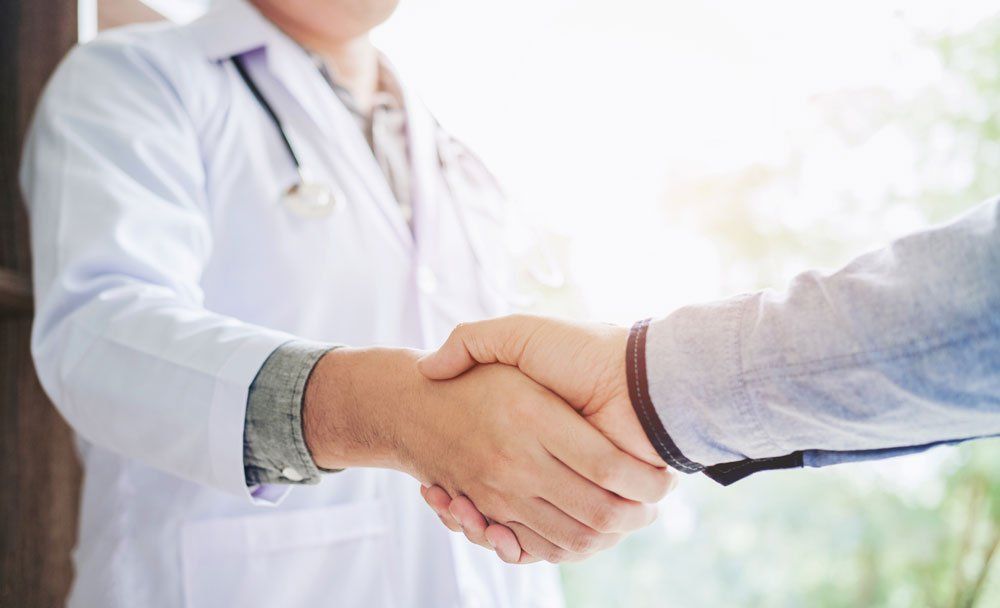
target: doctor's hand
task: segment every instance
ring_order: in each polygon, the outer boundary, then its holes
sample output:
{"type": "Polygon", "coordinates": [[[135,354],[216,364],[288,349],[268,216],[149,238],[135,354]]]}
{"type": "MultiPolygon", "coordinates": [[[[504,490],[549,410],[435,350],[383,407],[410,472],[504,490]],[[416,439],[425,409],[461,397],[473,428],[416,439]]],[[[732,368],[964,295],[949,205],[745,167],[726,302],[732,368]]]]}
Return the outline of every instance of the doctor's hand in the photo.
{"type": "MultiPolygon", "coordinates": [[[[441,380],[458,377],[478,364],[501,363],[517,367],[528,376],[557,394],[580,413],[585,420],[622,450],[666,473],[666,464],[659,456],[644,432],[629,398],[626,373],[626,350],[629,330],[616,326],[593,323],[579,323],[528,315],[513,315],[496,319],[459,325],[438,351],[424,357],[419,363],[420,371],[429,378],[441,380]]],[[[532,553],[517,530],[488,521],[471,496],[461,497],[432,486],[421,491],[426,501],[443,518],[450,514],[474,543],[492,545],[506,562],[523,560],[522,550],[532,553]]]]}
{"type": "Polygon", "coordinates": [[[317,465],[325,469],[371,466],[405,471],[426,485],[434,484],[452,496],[466,496],[484,516],[512,531],[531,557],[555,562],[577,559],[616,543],[622,534],[647,525],[655,516],[655,507],[647,504],[664,495],[670,480],[661,469],[621,451],[560,398],[508,365],[483,365],[449,381],[432,381],[420,374],[416,364],[419,352],[402,349],[333,349],[320,360],[308,382],[303,407],[303,428],[306,444],[317,465]]]}

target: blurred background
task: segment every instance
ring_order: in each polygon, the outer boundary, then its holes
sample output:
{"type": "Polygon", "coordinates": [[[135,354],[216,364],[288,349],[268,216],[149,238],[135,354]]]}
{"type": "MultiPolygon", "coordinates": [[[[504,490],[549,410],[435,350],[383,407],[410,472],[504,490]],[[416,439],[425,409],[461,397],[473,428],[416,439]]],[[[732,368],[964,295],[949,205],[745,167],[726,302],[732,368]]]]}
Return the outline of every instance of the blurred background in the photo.
{"type": "MultiPolygon", "coordinates": [[[[376,41],[420,92],[444,125],[476,150],[507,186],[522,214],[537,225],[566,274],[562,286],[533,285],[537,311],[630,324],[641,317],[665,315],[677,306],[761,288],[782,289],[794,274],[807,268],[833,268],[897,235],[952,218],[1000,189],[1000,9],[990,0],[845,0],[835,3],[644,0],[404,0],[397,15],[377,32],[376,41]]],[[[1000,440],[988,440],[892,461],[805,471],[763,474],[724,489],[701,477],[688,477],[662,506],[659,522],[602,556],[562,569],[570,607],[869,606],[1000,607],[1000,440]]],[[[80,19],[65,17],[85,40],[104,27],[158,16],[134,1],[80,0],[80,19]]],[[[191,20],[203,10],[203,1],[150,0],[145,4],[176,20],[191,20]]],[[[15,505],[28,524],[38,518],[32,505],[15,505]]]]}

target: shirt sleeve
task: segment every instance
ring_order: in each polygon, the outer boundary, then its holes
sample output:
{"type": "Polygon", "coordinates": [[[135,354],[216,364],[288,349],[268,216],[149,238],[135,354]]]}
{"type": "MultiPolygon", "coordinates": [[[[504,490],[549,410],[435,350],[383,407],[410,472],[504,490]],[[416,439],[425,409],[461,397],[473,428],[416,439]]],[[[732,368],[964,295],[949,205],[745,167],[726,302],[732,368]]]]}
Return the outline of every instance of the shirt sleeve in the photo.
{"type": "Polygon", "coordinates": [[[295,340],[279,346],[266,360],[250,386],[244,432],[244,468],[247,485],[255,495],[268,493],[267,484],[319,484],[321,471],[315,464],[308,450],[303,434],[301,412],[306,385],[315,365],[333,346],[300,340],[295,340]]]}
{"type": "Polygon", "coordinates": [[[809,466],[893,456],[922,450],[935,445],[1000,434],[1000,204],[990,200],[952,223],[907,236],[882,249],[862,256],[832,275],[809,271],[795,278],[786,293],[763,291],[716,303],[682,308],[663,319],[635,324],[630,337],[628,375],[633,404],[652,443],[666,461],[682,472],[704,472],[725,485],[760,470],[809,466]]]}

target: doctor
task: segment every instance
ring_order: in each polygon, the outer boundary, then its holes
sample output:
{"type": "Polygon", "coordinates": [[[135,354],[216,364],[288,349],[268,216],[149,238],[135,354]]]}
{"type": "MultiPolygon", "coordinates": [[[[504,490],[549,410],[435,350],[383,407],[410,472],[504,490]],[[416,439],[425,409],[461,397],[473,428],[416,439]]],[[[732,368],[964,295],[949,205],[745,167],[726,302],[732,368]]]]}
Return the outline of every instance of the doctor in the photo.
{"type": "Polygon", "coordinates": [[[38,373],[49,396],[77,432],[85,473],[71,607],[337,607],[561,606],[556,574],[549,564],[515,567],[445,531],[417,495],[420,481],[468,496],[493,520],[518,529],[524,539],[523,561],[576,559],[614,543],[622,534],[648,523],[672,480],[665,469],[621,451],[556,396],[508,366],[485,366],[450,382],[427,381],[416,369],[417,350],[440,342],[456,322],[502,313],[505,265],[497,239],[500,196],[482,165],[441,129],[369,43],[367,33],[394,10],[396,0],[231,0],[189,26],[151,25],[111,32],[71,53],[51,81],[36,114],[24,155],[22,181],[31,221],[37,306],[32,346],[38,373]]]}

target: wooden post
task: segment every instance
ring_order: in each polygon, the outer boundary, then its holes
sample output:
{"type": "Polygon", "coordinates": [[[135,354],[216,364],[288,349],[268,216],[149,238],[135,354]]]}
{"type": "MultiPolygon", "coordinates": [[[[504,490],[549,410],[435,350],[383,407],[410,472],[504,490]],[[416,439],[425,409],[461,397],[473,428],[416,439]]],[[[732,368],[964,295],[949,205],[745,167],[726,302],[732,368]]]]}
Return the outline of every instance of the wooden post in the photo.
{"type": "Polygon", "coordinates": [[[72,576],[70,553],[76,534],[80,473],[69,429],[45,396],[36,378],[29,354],[31,301],[30,290],[30,263],[26,221],[20,197],[17,176],[21,144],[36,101],[48,76],[77,39],[77,2],[73,0],[0,0],[0,485],[0,607],[62,607],[72,576]]]}

